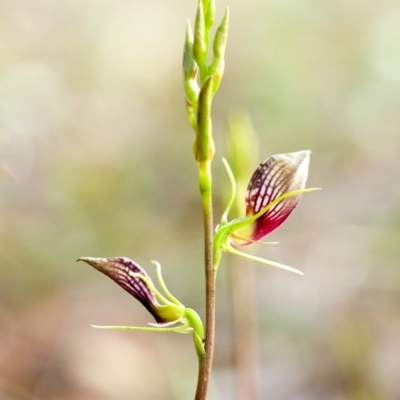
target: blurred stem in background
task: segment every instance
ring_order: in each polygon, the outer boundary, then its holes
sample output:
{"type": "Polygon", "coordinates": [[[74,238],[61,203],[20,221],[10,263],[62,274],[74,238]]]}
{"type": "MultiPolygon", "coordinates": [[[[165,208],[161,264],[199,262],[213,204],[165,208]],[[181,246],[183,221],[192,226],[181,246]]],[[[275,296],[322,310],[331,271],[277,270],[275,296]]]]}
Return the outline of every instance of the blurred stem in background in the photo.
{"type": "MultiPolygon", "coordinates": [[[[6,179],[10,180],[11,179],[11,175],[6,167],[0,162],[0,179],[6,179]]],[[[2,133],[0,130],[0,139],[1,141],[1,137],[2,133]]]]}
{"type": "Polygon", "coordinates": [[[344,313],[339,316],[331,327],[328,338],[333,353],[335,357],[342,376],[342,386],[345,398],[349,400],[386,400],[388,398],[384,391],[376,370],[377,361],[374,356],[373,347],[373,342],[365,316],[360,315],[360,312],[351,312],[340,310],[344,313]]]}
{"type": "MultiPolygon", "coordinates": [[[[236,385],[236,399],[259,400],[258,381],[258,350],[256,320],[256,300],[255,269],[246,267],[249,261],[238,257],[229,257],[229,269],[231,277],[231,291],[233,306],[234,357],[236,375],[235,379],[236,385]]],[[[232,217],[236,218],[243,214],[243,201],[248,182],[253,172],[254,160],[258,160],[258,140],[249,115],[244,111],[233,113],[229,119],[228,142],[228,160],[236,179],[237,189],[237,195],[231,209],[232,217]]]]}

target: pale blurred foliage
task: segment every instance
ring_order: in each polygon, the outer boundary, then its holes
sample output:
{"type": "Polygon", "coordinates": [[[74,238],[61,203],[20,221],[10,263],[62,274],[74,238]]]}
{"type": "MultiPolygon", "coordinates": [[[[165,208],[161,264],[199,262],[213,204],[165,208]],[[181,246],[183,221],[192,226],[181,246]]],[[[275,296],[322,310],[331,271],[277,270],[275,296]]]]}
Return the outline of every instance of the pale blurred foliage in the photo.
{"type": "MultiPolygon", "coordinates": [[[[120,324],[143,325],[152,320],[142,307],[107,278],[74,260],[81,256],[129,256],[155,276],[150,259],[160,260],[168,287],[186,305],[203,312],[202,238],[196,167],[191,154],[193,136],[185,115],[180,67],[186,18],[193,19],[197,1],[73,0],[0,0],[0,161],[12,178],[0,181],[0,399],[9,400],[191,399],[194,392],[197,362],[190,337],[170,334],[97,331],[88,324],[120,324]]],[[[248,109],[259,137],[262,158],[275,153],[312,149],[309,187],[321,186],[324,191],[307,194],[287,224],[270,237],[281,245],[258,247],[259,254],[305,271],[305,278],[247,262],[257,273],[260,380],[261,399],[288,400],[399,399],[398,377],[400,372],[400,320],[398,308],[400,293],[400,5],[392,0],[346,1],[232,0],[225,76],[214,102],[214,132],[218,148],[215,164],[216,216],[220,215],[222,192],[227,180],[219,160],[226,153],[225,136],[228,113],[237,108],[248,109]]],[[[234,399],[231,339],[231,307],[226,270],[222,264],[219,277],[217,336],[214,377],[210,400],[234,399]]],[[[221,17],[226,0],[216,2],[221,17]]],[[[254,169],[262,160],[254,158],[254,169]]]]}

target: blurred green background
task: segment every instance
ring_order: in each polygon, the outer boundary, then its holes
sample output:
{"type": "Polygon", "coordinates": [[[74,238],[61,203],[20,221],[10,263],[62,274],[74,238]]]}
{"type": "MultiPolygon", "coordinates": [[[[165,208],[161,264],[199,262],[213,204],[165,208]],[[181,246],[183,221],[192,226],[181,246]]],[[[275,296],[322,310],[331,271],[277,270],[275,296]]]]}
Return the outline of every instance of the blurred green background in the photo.
{"type": "MultiPolygon", "coordinates": [[[[188,307],[196,308],[203,316],[202,221],[197,185],[197,170],[191,152],[193,135],[186,116],[181,78],[182,50],[186,19],[195,17],[196,1],[80,0],[0,0],[0,159],[11,178],[0,180],[0,400],[189,400],[194,394],[197,363],[190,337],[173,334],[97,331],[89,324],[144,325],[152,320],[143,307],[115,284],[85,264],[74,262],[80,256],[126,256],[135,260],[154,276],[153,258],[161,262],[168,289],[188,307]]],[[[306,195],[288,223],[270,236],[280,246],[255,246],[259,255],[304,270],[304,277],[243,261],[243,279],[251,269],[256,284],[248,295],[255,299],[257,355],[254,366],[259,399],[288,400],[383,400],[400,398],[400,181],[400,4],[394,1],[230,0],[231,15],[225,76],[214,102],[213,117],[217,152],[214,165],[215,211],[218,220],[227,183],[220,158],[226,155],[227,118],[234,109],[248,109],[259,137],[260,156],[254,157],[253,169],[270,154],[312,149],[309,187],[323,187],[323,191],[306,195]]],[[[218,278],[217,344],[210,400],[236,400],[232,323],[232,290],[229,270],[232,257],[226,255],[218,278]]],[[[228,2],[217,1],[219,20],[228,2]]]]}

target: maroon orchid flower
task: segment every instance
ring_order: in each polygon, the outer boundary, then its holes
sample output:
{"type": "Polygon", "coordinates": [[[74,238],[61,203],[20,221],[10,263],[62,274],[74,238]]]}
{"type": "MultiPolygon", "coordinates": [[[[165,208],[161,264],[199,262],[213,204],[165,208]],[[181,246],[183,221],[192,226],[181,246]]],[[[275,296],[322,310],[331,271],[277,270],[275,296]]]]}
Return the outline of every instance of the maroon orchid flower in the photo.
{"type": "Polygon", "coordinates": [[[300,273],[299,271],[281,264],[266,260],[237,251],[231,246],[245,246],[260,240],[283,224],[293,211],[300,201],[303,193],[318,189],[305,189],[308,173],[310,151],[306,150],[298,152],[274,155],[270,157],[259,166],[251,178],[247,189],[245,201],[246,209],[246,217],[227,222],[227,217],[236,192],[234,178],[225,159],[224,161],[232,186],[232,194],[228,206],[223,215],[215,237],[214,246],[214,256],[218,264],[222,251],[234,253],[271,265],[300,273]]]}
{"type": "Polygon", "coordinates": [[[159,263],[155,261],[152,262],[157,265],[157,274],[158,282],[165,294],[163,295],[156,289],[151,279],[144,269],[140,267],[137,263],[125,257],[99,258],[83,257],[76,260],[85,262],[109,277],[134,297],[142,303],[155,319],[157,323],[150,323],[151,327],[111,326],[100,326],[92,325],[93,327],[105,329],[150,331],[157,332],[172,332],[193,334],[196,350],[200,353],[204,354],[204,331],[201,319],[195,311],[189,308],[184,307],[168,290],[163,280],[161,273],[161,267],[159,263]]]}

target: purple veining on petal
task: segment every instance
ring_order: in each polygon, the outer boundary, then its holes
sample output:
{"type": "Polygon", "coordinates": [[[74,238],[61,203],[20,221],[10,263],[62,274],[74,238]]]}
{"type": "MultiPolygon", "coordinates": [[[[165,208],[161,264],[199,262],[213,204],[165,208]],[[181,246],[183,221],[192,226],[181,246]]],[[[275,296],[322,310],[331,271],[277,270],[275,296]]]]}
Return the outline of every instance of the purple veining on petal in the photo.
{"type": "Polygon", "coordinates": [[[146,271],[133,261],[125,257],[101,258],[95,258],[86,257],[78,259],[86,262],[115,281],[116,283],[142,303],[145,308],[150,312],[158,323],[163,323],[167,321],[156,313],[158,304],[154,293],[153,292],[142,279],[130,275],[131,272],[143,275],[148,281],[152,282],[146,271]]]}
{"type": "MultiPolygon", "coordinates": [[[[272,156],[260,165],[253,175],[248,186],[246,193],[246,216],[254,215],[264,208],[270,203],[285,193],[296,190],[304,189],[307,180],[310,151],[302,151],[294,153],[282,154],[272,156]]],[[[287,219],[299,202],[302,196],[296,194],[295,196],[287,198],[275,205],[255,221],[254,229],[250,239],[257,241],[259,240],[277,228],[287,219]]]]}

